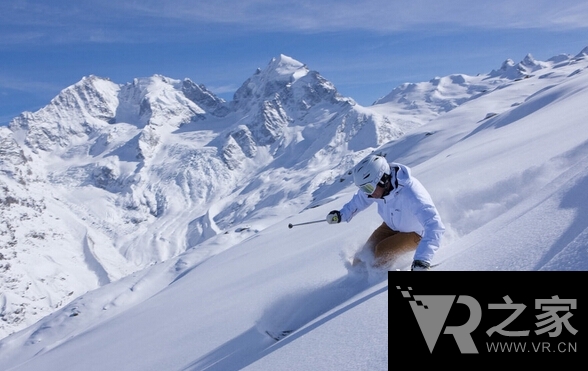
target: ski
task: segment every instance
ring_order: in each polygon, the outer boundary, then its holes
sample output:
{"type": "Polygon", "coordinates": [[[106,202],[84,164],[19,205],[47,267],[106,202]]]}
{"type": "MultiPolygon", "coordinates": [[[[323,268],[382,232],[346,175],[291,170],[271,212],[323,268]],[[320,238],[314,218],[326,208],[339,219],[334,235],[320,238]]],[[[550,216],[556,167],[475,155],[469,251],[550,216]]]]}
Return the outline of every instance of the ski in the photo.
{"type": "Polygon", "coordinates": [[[266,334],[276,341],[279,341],[293,332],[293,330],[285,330],[278,333],[273,333],[269,331],[265,331],[266,334]]]}
{"type": "MultiPolygon", "coordinates": [[[[394,270],[399,271],[411,271],[411,265],[409,265],[403,268],[397,268],[394,270]]],[[[439,266],[443,261],[433,264],[430,265],[429,269],[432,269],[439,266]]]]}

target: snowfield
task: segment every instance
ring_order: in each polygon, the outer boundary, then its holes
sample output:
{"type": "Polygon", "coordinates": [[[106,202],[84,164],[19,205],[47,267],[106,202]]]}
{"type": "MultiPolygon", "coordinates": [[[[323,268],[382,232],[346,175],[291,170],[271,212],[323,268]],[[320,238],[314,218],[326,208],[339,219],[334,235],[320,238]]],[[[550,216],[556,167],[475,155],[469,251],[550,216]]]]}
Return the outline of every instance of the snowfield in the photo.
{"type": "MultiPolygon", "coordinates": [[[[95,111],[69,112],[83,117],[83,121],[56,119],[52,126],[46,112],[26,113],[2,131],[2,227],[0,312],[5,323],[17,317],[18,302],[27,314],[25,322],[3,327],[5,337],[0,340],[0,369],[13,371],[120,370],[388,370],[388,329],[394,326],[388,317],[388,270],[350,267],[351,258],[381,221],[373,207],[346,223],[331,225],[321,222],[288,228],[288,224],[324,220],[329,211],[343,207],[356,190],[347,171],[364,156],[374,151],[408,166],[431,194],[447,228],[442,245],[435,258],[435,271],[487,271],[588,270],[588,129],[586,105],[588,101],[588,47],[578,54],[539,62],[528,56],[518,65],[509,60],[499,69],[480,76],[454,75],[399,87],[370,107],[357,106],[352,99],[340,97],[330,83],[292,58],[281,56],[245,82],[232,103],[214,100],[198,85],[157,76],[121,87],[100,79],[101,89],[68,88],[84,94],[95,111]],[[186,97],[188,90],[209,102],[204,108],[186,97]],[[285,331],[292,332],[277,343],[271,336],[285,331]],[[159,119],[155,111],[178,120],[159,119]],[[148,86],[133,92],[131,84],[148,86]]],[[[391,276],[409,268],[411,255],[388,267],[391,276]]]]}

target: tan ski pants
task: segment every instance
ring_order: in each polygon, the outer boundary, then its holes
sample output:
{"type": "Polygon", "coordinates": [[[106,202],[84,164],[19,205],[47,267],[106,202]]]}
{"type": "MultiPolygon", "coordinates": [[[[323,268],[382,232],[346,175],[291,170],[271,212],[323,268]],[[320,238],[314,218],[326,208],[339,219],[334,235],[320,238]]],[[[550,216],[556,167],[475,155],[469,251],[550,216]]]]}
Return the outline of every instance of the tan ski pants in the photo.
{"type": "Polygon", "coordinates": [[[371,234],[364,246],[364,249],[369,249],[374,253],[376,266],[380,266],[393,261],[399,256],[407,252],[414,251],[422,238],[417,233],[413,232],[406,233],[393,230],[383,223],[371,234]]]}

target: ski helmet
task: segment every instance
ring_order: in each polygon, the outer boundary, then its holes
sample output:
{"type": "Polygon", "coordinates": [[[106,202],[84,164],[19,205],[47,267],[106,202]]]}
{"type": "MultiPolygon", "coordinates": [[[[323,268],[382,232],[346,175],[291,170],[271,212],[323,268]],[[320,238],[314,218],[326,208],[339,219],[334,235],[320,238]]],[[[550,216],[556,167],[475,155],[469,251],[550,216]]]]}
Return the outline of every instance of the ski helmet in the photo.
{"type": "Polygon", "coordinates": [[[358,163],[353,170],[354,184],[367,194],[372,194],[375,190],[378,183],[383,182],[381,185],[383,186],[386,179],[389,179],[390,173],[390,167],[384,157],[375,155],[369,155],[358,163]]]}

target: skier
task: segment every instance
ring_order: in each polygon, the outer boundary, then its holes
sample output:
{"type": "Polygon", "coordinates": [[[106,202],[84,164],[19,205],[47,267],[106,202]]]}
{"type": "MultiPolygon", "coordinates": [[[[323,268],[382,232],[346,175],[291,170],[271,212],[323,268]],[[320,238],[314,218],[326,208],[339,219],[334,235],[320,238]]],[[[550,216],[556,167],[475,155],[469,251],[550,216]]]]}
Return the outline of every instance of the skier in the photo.
{"type": "Polygon", "coordinates": [[[333,210],[326,217],[328,224],[335,224],[343,221],[348,222],[359,212],[365,209],[373,203],[377,203],[378,212],[384,221],[370,236],[360,252],[356,256],[353,263],[355,265],[361,261],[361,253],[366,249],[372,252],[375,258],[375,266],[381,266],[390,263],[400,254],[411,251],[415,251],[411,267],[411,271],[422,271],[429,270],[432,259],[440,244],[441,239],[445,229],[438,212],[428,192],[416,178],[412,177],[410,167],[397,163],[388,163],[383,156],[369,155],[357,164],[352,170],[354,182],[359,189],[348,203],[343,206],[341,210],[333,210]]]}

